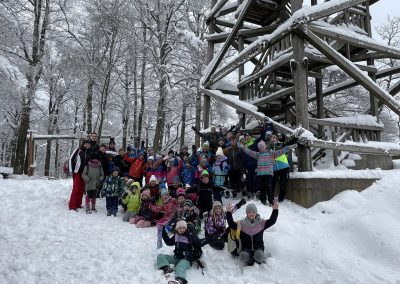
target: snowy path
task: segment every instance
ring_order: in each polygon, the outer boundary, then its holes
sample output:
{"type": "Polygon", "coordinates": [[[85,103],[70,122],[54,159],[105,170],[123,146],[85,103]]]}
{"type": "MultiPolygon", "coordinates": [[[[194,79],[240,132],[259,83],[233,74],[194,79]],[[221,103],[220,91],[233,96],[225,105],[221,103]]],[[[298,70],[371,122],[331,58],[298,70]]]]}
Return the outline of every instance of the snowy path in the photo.
{"type": "MultiPolygon", "coordinates": [[[[272,254],[266,265],[247,267],[241,274],[237,261],[229,256],[226,251],[216,251],[207,246],[204,249],[203,261],[206,265],[205,276],[195,267],[188,272],[189,283],[247,283],[400,283],[400,170],[384,173],[384,178],[363,192],[347,191],[337,196],[331,201],[318,204],[309,210],[288,202],[281,204],[278,222],[264,234],[265,244],[272,254]]],[[[156,250],[156,228],[140,229],[121,221],[120,214],[117,218],[105,216],[105,200],[98,201],[98,213],[89,215],[83,212],[67,211],[71,180],[53,181],[37,179],[9,179],[0,181],[0,199],[2,203],[0,211],[0,283],[165,283],[164,277],[154,267],[156,255],[161,252],[172,252],[171,246],[156,250]]],[[[268,217],[272,210],[257,203],[261,216],[268,217]]],[[[245,215],[243,208],[235,214],[236,219],[245,215]]]]}

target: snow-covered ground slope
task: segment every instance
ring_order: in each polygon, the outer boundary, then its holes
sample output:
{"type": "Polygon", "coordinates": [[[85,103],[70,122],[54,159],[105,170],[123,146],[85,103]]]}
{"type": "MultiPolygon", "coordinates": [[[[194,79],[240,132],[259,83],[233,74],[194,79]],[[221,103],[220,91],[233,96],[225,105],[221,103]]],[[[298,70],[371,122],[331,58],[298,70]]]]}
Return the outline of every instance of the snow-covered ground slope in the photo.
{"type": "MultiPolygon", "coordinates": [[[[307,210],[285,200],[281,205],[277,223],[265,232],[264,239],[266,246],[272,255],[265,264],[239,269],[238,262],[225,251],[215,251],[206,245],[202,259],[206,268],[203,276],[198,268],[192,268],[188,274],[189,283],[325,283],[400,283],[400,170],[383,172],[383,178],[361,193],[354,191],[343,192],[331,201],[320,203],[307,210]]],[[[166,283],[164,277],[154,267],[156,255],[161,252],[172,252],[171,246],[156,250],[156,228],[139,229],[121,221],[121,216],[109,217],[105,216],[105,200],[98,201],[99,213],[88,215],[83,212],[67,211],[71,180],[53,181],[38,179],[9,179],[0,181],[0,283],[166,283]]],[[[271,209],[256,203],[262,216],[269,217],[271,209]]],[[[242,207],[235,215],[236,220],[246,214],[242,207]]]]}

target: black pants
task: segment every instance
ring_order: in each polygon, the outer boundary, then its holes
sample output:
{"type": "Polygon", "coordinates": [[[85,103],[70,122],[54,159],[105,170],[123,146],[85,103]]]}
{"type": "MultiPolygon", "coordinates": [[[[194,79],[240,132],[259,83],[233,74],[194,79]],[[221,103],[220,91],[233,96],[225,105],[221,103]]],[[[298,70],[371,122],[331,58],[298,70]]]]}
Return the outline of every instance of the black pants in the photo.
{"type": "Polygon", "coordinates": [[[271,204],[273,204],[274,197],[271,185],[272,175],[259,175],[258,178],[260,190],[260,201],[265,203],[268,196],[268,202],[271,204]]]}
{"type": "Polygon", "coordinates": [[[230,187],[234,192],[238,192],[241,191],[243,186],[241,180],[241,175],[242,177],[241,170],[239,169],[235,169],[233,170],[229,170],[228,175],[229,177],[230,187]]]}
{"type": "Polygon", "coordinates": [[[256,193],[258,190],[258,184],[256,172],[256,167],[249,167],[248,169],[247,167],[246,180],[246,184],[247,192],[250,193],[256,193]]]}
{"type": "Polygon", "coordinates": [[[275,185],[279,178],[279,198],[278,196],[279,202],[281,202],[285,199],[287,183],[289,175],[289,168],[285,168],[274,172],[274,175],[272,179],[271,184],[274,195],[275,195],[275,185]]]}
{"type": "Polygon", "coordinates": [[[117,214],[118,210],[118,197],[106,197],[106,205],[107,213],[112,214],[117,214]]]}

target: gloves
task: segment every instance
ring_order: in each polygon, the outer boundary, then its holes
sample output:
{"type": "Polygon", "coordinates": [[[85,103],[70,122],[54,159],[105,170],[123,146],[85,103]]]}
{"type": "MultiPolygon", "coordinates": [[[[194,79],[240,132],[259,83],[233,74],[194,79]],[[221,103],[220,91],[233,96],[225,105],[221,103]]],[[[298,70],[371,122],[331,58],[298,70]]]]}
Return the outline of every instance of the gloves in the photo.
{"type": "Polygon", "coordinates": [[[127,191],[126,193],[125,191],[122,196],[122,199],[126,198],[128,195],[127,191]]]}
{"type": "Polygon", "coordinates": [[[246,204],[246,200],[247,199],[243,198],[236,204],[237,209],[240,209],[240,207],[246,204]]]}

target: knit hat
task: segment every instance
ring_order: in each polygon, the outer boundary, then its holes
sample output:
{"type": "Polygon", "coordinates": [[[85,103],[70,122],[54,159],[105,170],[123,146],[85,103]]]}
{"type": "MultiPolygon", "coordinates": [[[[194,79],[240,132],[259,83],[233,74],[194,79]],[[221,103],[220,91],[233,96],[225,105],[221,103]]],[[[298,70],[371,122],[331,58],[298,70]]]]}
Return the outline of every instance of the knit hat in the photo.
{"type": "Polygon", "coordinates": [[[115,145],[116,143],[115,144],[115,139],[114,138],[110,138],[109,145],[115,145]]]}
{"type": "Polygon", "coordinates": [[[201,158],[201,163],[205,162],[206,163],[207,162],[207,158],[204,154],[201,158]]]}
{"type": "Polygon", "coordinates": [[[163,189],[161,192],[161,196],[168,195],[169,195],[169,193],[167,189],[163,189]]]}
{"type": "Polygon", "coordinates": [[[160,190],[167,189],[167,187],[165,183],[161,183],[159,186],[159,188],[160,190]]]}
{"type": "Polygon", "coordinates": [[[186,206],[193,207],[193,202],[189,199],[188,199],[184,201],[183,206],[186,206]]]}
{"type": "Polygon", "coordinates": [[[187,228],[187,222],[183,220],[181,220],[177,222],[175,227],[176,229],[181,228],[187,228]]]}
{"type": "Polygon", "coordinates": [[[246,213],[252,212],[257,213],[257,208],[255,204],[251,203],[247,205],[246,208],[246,213]]]}
{"type": "Polygon", "coordinates": [[[150,156],[146,159],[149,160],[153,160],[154,162],[154,156],[150,156]]]}
{"type": "Polygon", "coordinates": [[[207,170],[203,170],[201,174],[202,177],[207,176],[209,176],[209,172],[207,170]]]}
{"type": "Polygon", "coordinates": [[[259,145],[257,145],[259,150],[261,150],[261,148],[266,148],[266,146],[265,142],[261,140],[258,144],[259,145]]]}
{"type": "Polygon", "coordinates": [[[184,196],[186,196],[185,191],[183,188],[178,188],[176,191],[176,195],[177,197],[182,196],[186,197],[184,196]]]}
{"type": "Polygon", "coordinates": [[[89,140],[85,140],[84,143],[85,144],[91,144],[91,140],[87,139],[89,140]]]}
{"type": "Polygon", "coordinates": [[[207,148],[208,149],[209,148],[209,144],[208,141],[206,142],[202,145],[202,148],[207,148]]]}
{"type": "Polygon", "coordinates": [[[103,142],[100,146],[100,149],[102,147],[106,148],[107,147],[103,142]]]}
{"type": "Polygon", "coordinates": [[[186,185],[185,183],[185,187],[186,189],[191,188],[191,186],[188,182],[186,185]]]}
{"type": "Polygon", "coordinates": [[[265,138],[267,140],[268,140],[272,137],[273,133],[272,131],[266,131],[265,138]]]}
{"type": "Polygon", "coordinates": [[[152,181],[157,181],[157,177],[156,179],[155,175],[151,175],[150,180],[149,178],[150,183],[152,181]]]}
{"type": "Polygon", "coordinates": [[[214,201],[213,204],[213,208],[217,207],[217,206],[221,207],[222,210],[222,205],[220,201],[214,201]]]}
{"type": "Polygon", "coordinates": [[[172,154],[173,156],[174,154],[174,152],[171,148],[168,152],[168,155],[172,154]]]}
{"type": "Polygon", "coordinates": [[[114,167],[112,171],[112,172],[117,171],[119,174],[120,170],[119,167],[114,167]]]}
{"type": "Polygon", "coordinates": [[[221,147],[218,147],[217,151],[216,152],[216,156],[224,156],[224,155],[223,151],[221,147]]]}
{"type": "Polygon", "coordinates": [[[175,183],[179,183],[180,181],[179,176],[175,176],[174,178],[173,176],[172,182],[175,183]]]}
{"type": "Polygon", "coordinates": [[[141,198],[143,198],[145,196],[149,197],[150,199],[151,195],[150,190],[146,189],[148,190],[144,190],[141,194],[141,198]]]}
{"type": "Polygon", "coordinates": [[[144,156],[144,152],[143,151],[139,151],[137,154],[138,158],[140,156],[144,156]]]}

